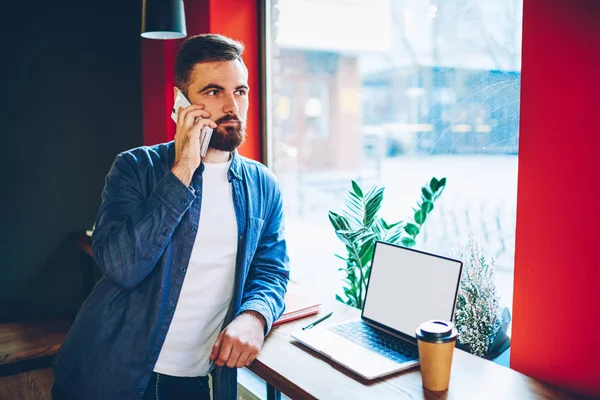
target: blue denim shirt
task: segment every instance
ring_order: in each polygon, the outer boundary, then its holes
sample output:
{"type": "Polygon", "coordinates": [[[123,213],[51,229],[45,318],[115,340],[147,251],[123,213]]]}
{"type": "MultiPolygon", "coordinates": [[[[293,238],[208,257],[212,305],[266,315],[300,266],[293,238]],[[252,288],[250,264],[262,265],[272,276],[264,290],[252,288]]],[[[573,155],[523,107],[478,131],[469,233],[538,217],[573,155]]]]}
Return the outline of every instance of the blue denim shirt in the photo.
{"type": "MultiPolygon", "coordinates": [[[[142,398],[173,317],[194,243],[201,211],[203,164],[195,171],[190,187],[185,186],[171,171],[175,153],[174,141],[150,147],[140,147],[118,155],[107,176],[93,236],[94,258],[104,274],[81,308],[54,362],[55,382],[64,391],[78,399],[137,399],[142,398]]],[[[243,311],[252,310],[262,314],[266,321],[265,335],[284,309],[284,297],[289,277],[289,267],[284,231],[281,194],[278,182],[272,173],[261,164],[234,153],[228,175],[233,191],[233,201],[239,232],[234,295],[224,323],[224,327],[243,311]]],[[[225,367],[212,369],[214,399],[237,399],[237,370],[225,367]]]]}

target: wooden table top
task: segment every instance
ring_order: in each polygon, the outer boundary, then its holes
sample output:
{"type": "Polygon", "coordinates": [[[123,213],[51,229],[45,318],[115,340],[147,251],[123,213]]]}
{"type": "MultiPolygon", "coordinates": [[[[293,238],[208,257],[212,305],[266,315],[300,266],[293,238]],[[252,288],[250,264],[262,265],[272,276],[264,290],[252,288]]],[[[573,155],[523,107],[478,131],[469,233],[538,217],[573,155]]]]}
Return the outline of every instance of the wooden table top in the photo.
{"type": "Polygon", "coordinates": [[[372,381],[367,381],[293,340],[290,334],[330,311],[334,312],[330,318],[319,325],[324,326],[349,319],[360,318],[360,311],[333,300],[324,302],[319,314],[274,327],[267,338],[259,356],[248,369],[293,399],[461,399],[572,399],[572,396],[513,370],[456,349],[453,359],[450,386],[447,392],[432,392],[423,389],[419,367],[383,378],[372,381]]]}
{"type": "Polygon", "coordinates": [[[0,324],[0,365],[52,355],[56,353],[60,347],[69,329],[69,322],[63,318],[57,317],[50,317],[50,318],[12,323],[0,324]]]}

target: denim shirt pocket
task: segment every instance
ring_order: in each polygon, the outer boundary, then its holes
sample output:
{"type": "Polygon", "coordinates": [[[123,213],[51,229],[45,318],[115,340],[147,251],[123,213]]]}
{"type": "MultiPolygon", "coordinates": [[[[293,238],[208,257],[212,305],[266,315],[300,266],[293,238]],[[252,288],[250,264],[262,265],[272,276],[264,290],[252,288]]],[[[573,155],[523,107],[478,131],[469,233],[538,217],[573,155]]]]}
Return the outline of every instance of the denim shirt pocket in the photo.
{"type": "Polygon", "coordinates": [[[251,217],[250,216],[246,233],[244,250],[245,256],[245,260],[246,264],[250,264],[256,252],[262,232],[264,224],[264,220],[259,218],[251,217]]]}

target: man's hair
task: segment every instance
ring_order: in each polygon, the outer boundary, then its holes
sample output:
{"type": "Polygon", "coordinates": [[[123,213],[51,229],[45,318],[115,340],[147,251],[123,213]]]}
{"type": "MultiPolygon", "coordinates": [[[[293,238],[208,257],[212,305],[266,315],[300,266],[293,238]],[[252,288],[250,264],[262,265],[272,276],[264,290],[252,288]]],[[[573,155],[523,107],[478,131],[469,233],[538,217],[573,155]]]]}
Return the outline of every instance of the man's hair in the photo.
{"type": "Polygon", "coordinates": [[[244,50],[243,44],[237,41],[219,34],[203,34],[190,37],[181,44],[176,60],[175,71],[175,82],[177,87],[186,93],[192,80],[193,70],[196,64],[205,62],[226,61],[238,60],[243,63],[241,56],[244,50]]]}

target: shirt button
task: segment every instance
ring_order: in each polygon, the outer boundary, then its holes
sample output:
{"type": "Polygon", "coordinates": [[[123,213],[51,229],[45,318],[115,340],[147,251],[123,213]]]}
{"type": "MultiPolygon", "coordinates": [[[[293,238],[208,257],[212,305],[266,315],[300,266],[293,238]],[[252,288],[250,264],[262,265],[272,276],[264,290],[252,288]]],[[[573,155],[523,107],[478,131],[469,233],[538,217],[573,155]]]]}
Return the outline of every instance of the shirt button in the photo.
{"type": "Polygon", "coordinates": [[[160,350],[156,349],[153,351],[154,355],[158,355],[160,352],[160,350]]]}
{"type": "Polygon", "coordinates": [[[185,267],[181,267],[180,270],[183,274],[184,273],[186,272],[186,268],[185,267]]]}
{"type": "Polygon", "coordinates": [[[144,393],[145,389],[140,387],[140,389],[139,387],[137,391],[138,393],[138,394],[142,395],[144,393]]]}
{"type": "Polygon", "coordinates": [[[193,226],[192,229],[192,231],[196,232],[198,229],[198,227],[197,226],[193,226]]]}
{"type": "Polygon", "coordinates": [[[187,206],[188,204],[189,203],[185,200],[182,200],[181,202],[182,206],[187,206]]]}
{"type": "Polygon", "coordinates": [[[175,309],[174,307],[170,307],[169,309],[169,313],[172,314],[174,313],[175,309]]]}

